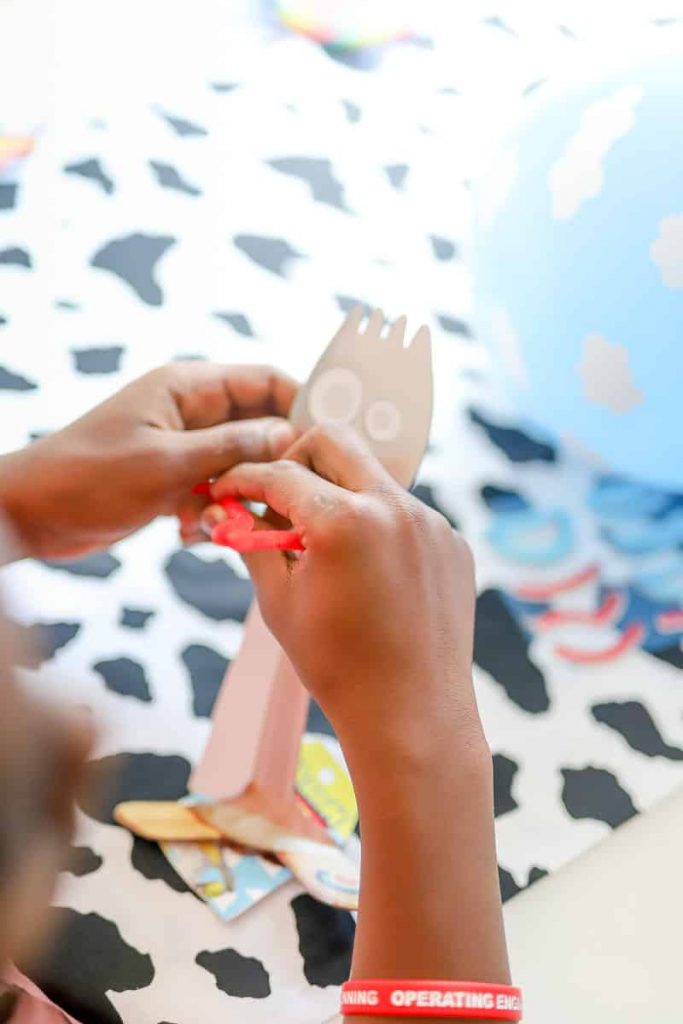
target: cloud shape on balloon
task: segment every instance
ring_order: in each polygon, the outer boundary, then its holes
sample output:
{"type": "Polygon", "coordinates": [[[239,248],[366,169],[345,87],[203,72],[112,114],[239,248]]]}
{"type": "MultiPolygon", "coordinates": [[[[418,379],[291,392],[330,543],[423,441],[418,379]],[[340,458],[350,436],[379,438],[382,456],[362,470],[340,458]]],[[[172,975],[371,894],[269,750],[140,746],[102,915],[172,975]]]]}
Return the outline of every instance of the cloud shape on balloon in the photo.
{"type": "Polygon", "coordinates": [[[659,268],[663,283],[666,287],[677,289],[683,288],[683,215],[672,215],[661,220],[660,224],[659,235],[650,248],[651,258],[659,268]]]}
{"type": "Polygon", "coordinates": [[[491,338],[504,370],[514,381],[519,387],[527,387],[529,383],[528,371],[523,355],[519,336],[506,309],[499,307],[492,311],[489,320],[489,329],[491,338]]]}
{"type": "Polygon", "coordinates": [[[587,399],[595,404],[602,405],[614,413],[623,415],[642,403],[645,396],[635,385],[631,368],[628,362],[628,352],[623,345],[611,342],[599,334],[593,333],[584,337],[582,357],[578,369],[582,381],[584,394],[587,399]]]}
{"type": "Polygon", "coordinates": [[[577,130],[569,140],[563,154],[550,170],[548,183],[552,198],[552,215],[555,220],[570,220],[585,201],[598,195],[604,184],[604,160],[615,143],[629,132],[635,123],[635,108],[642,97],[642,88],[628,85],[612,95],[594,102],[585,110],[577,130]]]}
{"type": "Polygon", "coordinates": [[[482,178],[477,191],[477,215],[480,226],[485,230],[489,230],[506,204],[510,192],[518,175],[518,158],[516,152],[510,149],[500,153],[492,163],[488,173],[482,178]]]}

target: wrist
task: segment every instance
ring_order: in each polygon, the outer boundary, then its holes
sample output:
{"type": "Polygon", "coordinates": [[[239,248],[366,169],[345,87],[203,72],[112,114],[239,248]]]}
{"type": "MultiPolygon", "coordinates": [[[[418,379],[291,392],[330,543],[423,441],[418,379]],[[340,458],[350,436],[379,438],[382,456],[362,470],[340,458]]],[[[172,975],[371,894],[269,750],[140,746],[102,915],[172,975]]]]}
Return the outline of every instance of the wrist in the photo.
{"type": "Polygon", "coordinates": [[[330,715],[349,767],[359,800],[390,791],[418,790],[426,786],[442,785],[457,786],[469,785],[488,787],[491,781],[492,769],[491,753],[484,735],[473,694],[471,682],[467,681],[453,689],[465,698],[454,708],[449,700],[440,701],[430,708],[427,701],[403,714],[389,703],[380,715],[369,714],[362,708],[352,716],[330,715]]]}
{"type": "Polygon", "coordinates": [[[342,744],[354,785],[362,826],[367,831],[377,826],[409,831],[428,826],[430,833],[446,805],[454,817],[466,812],[472,820],[478,819],[487,822],[493,815],[493,767],[490,749],[479,731],[476,736],[462,734],[439,737],[431,734],[418,744],[413,739],[395,738],[389,743],[374,744],[361,752],[342,744]]]}

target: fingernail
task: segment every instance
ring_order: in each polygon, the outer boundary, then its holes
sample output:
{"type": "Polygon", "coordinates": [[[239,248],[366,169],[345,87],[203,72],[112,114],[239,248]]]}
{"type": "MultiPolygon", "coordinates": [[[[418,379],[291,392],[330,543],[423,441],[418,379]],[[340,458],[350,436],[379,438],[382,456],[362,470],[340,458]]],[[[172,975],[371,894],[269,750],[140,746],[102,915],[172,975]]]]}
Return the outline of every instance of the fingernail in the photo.
{"type": "Polygon", "coordinates": [[[283,421],[274,424],[269,428],[267,436],[272,457],[277,458],[282,455],[287,448],[293,443],[294,437],[292,426],[283,421]]]}
{"type": "Polygon", "coordinates": [[[225,521],[227,514],[221,505],[213,504],[206,507],[201,516],[200,522],[202,527],[207,534],[210,534],[213,528],[221,522],[225,521]]]}

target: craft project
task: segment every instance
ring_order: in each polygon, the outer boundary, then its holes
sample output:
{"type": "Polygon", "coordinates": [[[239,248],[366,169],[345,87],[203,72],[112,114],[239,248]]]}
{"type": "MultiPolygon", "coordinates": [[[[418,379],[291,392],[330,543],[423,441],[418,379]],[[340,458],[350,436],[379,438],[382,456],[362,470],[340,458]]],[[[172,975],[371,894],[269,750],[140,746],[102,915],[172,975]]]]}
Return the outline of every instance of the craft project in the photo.
{"type": "MultiPolygon", "coordinates": [[[[118,805],[116,819],[140,836],[160,841],[227,842],[271,854],[287,866],[311,893],[325,902],[353,909],[358,899],[358,869],[334,843],[340,834],[340,823],[336,818],[329,833],[324,818],[314,818],[296,797],[297,764],[310,699],[294,670],[265,625],[255,602],[246,619],[242,645],[226,676],[215,705],[211,735],[189,786],[200,797],[191,804],[140,802],[118,805]]],[[[385,334],[384,314],[376,309],[363,325],[363,311],[358,307],[347,316],[298,394],[291,412],[291,420],[300,431],[325,422],[345,422],[357,429],[396,480],[409,487],[426,448],[432,416],[431,344],[428,328],[422,326],[408,346],[404,346],[406,317],[399,318],[385,334]]],[[[302,551],[303,545],[296,531],[259,530],[251,513],[232,498],[220,503],[227,517],[212,529],[212,539],[241,551],[278,547],[302,551]]],[[[207,492],[210,486],[203,482],[196,490],[207,492]]]]}
{"type": "Polygon", "coordinates": [[[139,836],[158,841],[165,856],[187,885],[224,921],[235,919],[295,876],[315,898],[344,909],[356,909],[360,878],[356,862],[337,847],[349,845],[359,818],[352,785],[337,741],[321,735],[307,734],[300,745],[296,782],[298,805],[323,832],[323,843],[287,834],[273,822],[243,814],[238,826],[236,804],[221,805],[197,794],[179,801],[132,801],[117,805],[114,819],[139,836]],[[228,819],[233,837],[240,830],[243,846],[227,842],[221,826],[228,819]]]}

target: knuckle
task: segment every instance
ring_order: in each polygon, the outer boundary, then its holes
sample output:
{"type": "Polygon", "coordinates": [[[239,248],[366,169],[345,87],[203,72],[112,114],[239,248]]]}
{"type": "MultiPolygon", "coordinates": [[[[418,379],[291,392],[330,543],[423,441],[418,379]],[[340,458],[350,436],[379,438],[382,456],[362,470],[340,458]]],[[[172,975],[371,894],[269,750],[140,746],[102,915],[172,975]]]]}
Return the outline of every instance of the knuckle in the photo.
{"type": "Polygon", "coordinates": [[[475,574],[475,562],[473,553],[469,544],[461,534],[456,531],[450,530],[450,541],[454,555],[462,571],[473,577],[475,574]]]}
{"type": "Polygon", "coordinates": [[[312,499],[311,529],[317,542],[325,546],[339,548],[361,537],[369,523],[368,512],[363,501],[350,491],[336,496],[331,500],[321,495],[312,499]]]}
{"type": "Polygon", "coordinates": [[[425,509],[437,539],[444,543],[450,542],[456,534],[452,526],[443,514],[433,509],[425,509]]]}
{"type": "Polygon", "coordinates": [[[163,364],[156,367],[151,370],[145,375],[146,379],[156,384],[164,384],[174,380],[181,375],[183,363],[171,363],[169,364],[163,364]]]}
{"type": "Polygon", "coordinates": [[[417,535],[423,533],[427,524],[427,515],[428,509],[420,502],[407,493],[400,492],[396,493],[392,492],[387,495],[386,503],[398,528],[404,534],[413,534],[417,535]]]}
{"type": "Polygon", "coordinates": [[[301,465],[295,459],[287,458],[268,463],[264,466],[264,471],[269,478],[281,480],[288,479],[297,474],[301,471],[301,465]]]}

